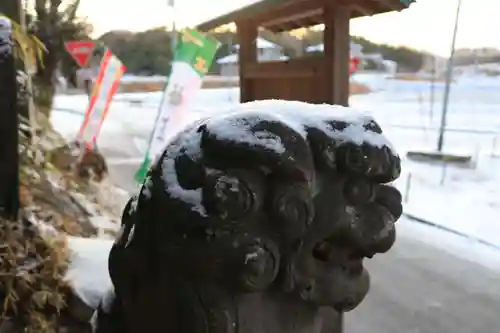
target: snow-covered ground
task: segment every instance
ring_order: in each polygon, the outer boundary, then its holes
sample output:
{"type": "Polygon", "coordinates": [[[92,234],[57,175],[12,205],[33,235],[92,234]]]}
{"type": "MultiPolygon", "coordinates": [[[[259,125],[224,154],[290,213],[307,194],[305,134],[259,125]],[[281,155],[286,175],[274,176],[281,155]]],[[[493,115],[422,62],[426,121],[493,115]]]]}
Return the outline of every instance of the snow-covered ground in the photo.
{"type": "MultiPolygon", "coordinates": [[[[500,94],[500,79],[481,77],[462,77],[452,87],[448,112],[444,151],[473,156],[474,162],[472,168],[459,168],[451,166],[423,164],[405,160],[402,177],[397,181],[397,185],[406,196],[405,212],[478,240],[495,246],[500,249],[500,224],[497,217],[500,213],[500,94]]],[[[430,111],[430,84],[421,82],[402,82],[387,80],[384,90],[370,95],[356,96],[352,99],[352,106],[372,111],[403,157],[410,150],[436,150],[439,124],[441,115],[444,85],[440,83],[435,85],[435,102],[433,112],[430,111]]],[[[372,79],[376,86],[383,87],[383,83],[372,79]]],[[[370,78],[362,78],[370,84],[370,78]]]]}

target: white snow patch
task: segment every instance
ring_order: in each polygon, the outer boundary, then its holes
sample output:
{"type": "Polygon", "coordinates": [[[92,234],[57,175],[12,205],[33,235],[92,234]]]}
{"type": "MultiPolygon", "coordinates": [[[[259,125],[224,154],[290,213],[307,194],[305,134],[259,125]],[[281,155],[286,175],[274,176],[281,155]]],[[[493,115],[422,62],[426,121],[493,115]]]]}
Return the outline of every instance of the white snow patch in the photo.
{"type": "Polygon", "coordinates": [[[125,247],[128,247],[132,240],[133,240],[135,232],[135,224],[134,224],[131,229],[127,238],[127,243],[126,241],[125,247]]]}
{"type": "Polygon", "coordinates": [[[151,189],[153,185],[151,178],[151,177],[148,176],[145,180],[141,190],[141,195],[146,199],[150,199],[152,195],[151,190],[151,189]]]}
{"type": "Polygon", "coordinates": [[[263,131],[251,132],[251,127],[256,123],[251,121],[240,119],[223,119],[226,121],[209,121],[207,128],[219,138],[233,141],[244,142],[251,145],[264,147],[272,150],[278,153],[284,153],[285,149],[279,137],[272,133],[263,131]]]}
{"type": "Polygon", "coordinates": [[[114,237],[107,232],[105,231],[112,231],[117,232],[120,228],[120,224],[116,222],[112,221],[107,217],[103,216],[96,216],[94,217],[90,217],[90,222],[91,220],[92,225],[98,229],[98,237],[104,239],[114,239],[114,237]]]}
{"type": "Polygon", "coordinates": [[[96,309],[103,296],[110,289],[112,289],[112,283],[108,271],[108,258],[109,252],[113,244],[113,240],[105,240],[94,238],[82,238],[69,236],[68,239],[68,246],[70,250],[70,263],[65,278],[81,300],[91,307],[96,309]]]}
{"type": "Polygon", "coordinates": [[[132,200],[129,209],[128,214],[131,215],[137,210],[138,200],[139,200],[139,196],[140,195],[136,194],[132,197],[132,200]]]}
{"type": "MultiPolygon", "coordinates": [[[[224,57],[220,58],[216,61],[217,63],[222,65],[227,64],[238,64],[239,60],[239,55],[237,54],[231,54],[224,57]]],[[[258,55],[258,61],[260,62],[273,61],[279,61],[277,60],[285,61],[289,60],[289,57],[285,56],[276,56],[269,59],[265,57],[261,56],[261,54],[258,55]]]]}
{"type": "Polygon", "coordinates": [[[33,207],[26,207],[25,210],[26,217],[37,229],[39,231],[42,238],[46,238],[55,237],[59,235],[59,232],[51,225],[39,220],[34,213],[34,209],[36,209],[36,207],[31,206],[33,207]]]}
{"type": "MultiPolygon", "coordinates": [[[[281,49],[282,47],[265,39],[261,37],[258,37],[255,41],[254,43],[258,50],[259,49],[281,49]]],[[[237,50],[239,50],[240,46],[241,45],[237,44],[233,47],[237,50]]]]}
{"type": "MultiPolygon", "coordinates": [[[[119,220],[123,207],[128,199],[129,195],[127,192],[105,182],[101,184],[90,184],[93,189],[95,202],[92,202],[89,197],[81,193],[69,191],[70,196],[81,205],[90,216],[89,219],[93,226],[97,229],[98,237],[103,238],[108,238],[112,237],[108,231],[118,231],[120,226],[119,220]]],[[[61,175],[54,172],[47,175],[48,180],[55,189],[65,190],[61,183],[61,175]]]]}
{"type": "Polygon", "coordinates": [[[395,153],[395,149],[385,136],[366,129],[365,125],[374,120],[371,116],[353,108],[326,104],[312,104],[295,101],[271,100],[259,101],[244,103],[231,108],[226,117],[210,119],[207,123],[207,128],[219,138],[252,144],[268,148],[282,154],[285,150],[279,138],[270,133],[260,132],[256,134],[249,132],[253,122],[248,120],[242,121],[246,114],[255,122],[264,120],[273,121],[282,121],[306,138],[306,127],[316,127],[322,130],[334,140],[341,142],[349,142],[359,145],[366,143],[379,147],[387,147],[395,153]],[[329,121],[341,121],[349,124],[346,128],[341,130],[331,128],[329,121]]]}

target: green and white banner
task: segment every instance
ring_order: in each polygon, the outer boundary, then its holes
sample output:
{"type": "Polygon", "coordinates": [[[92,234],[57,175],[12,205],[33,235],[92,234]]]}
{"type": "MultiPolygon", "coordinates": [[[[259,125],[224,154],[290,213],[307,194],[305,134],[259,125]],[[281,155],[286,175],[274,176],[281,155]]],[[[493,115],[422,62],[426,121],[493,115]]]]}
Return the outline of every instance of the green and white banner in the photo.
{"type": "Polygon", "coordinates": [[[135,177],[138,183],[142,183],[153,160],[158,157],[174,135],[178,132],[181,121],[189,110],[189,105],[193,100],[196,93],[201,89],[202,81],[212,62],[216,52],[220,44],[217,40],[196,30],[185,30],[177,47],[172,65],[172,68],[166,84],[153,131],[149,143],[148,149],[143,162],[135,177]]]}

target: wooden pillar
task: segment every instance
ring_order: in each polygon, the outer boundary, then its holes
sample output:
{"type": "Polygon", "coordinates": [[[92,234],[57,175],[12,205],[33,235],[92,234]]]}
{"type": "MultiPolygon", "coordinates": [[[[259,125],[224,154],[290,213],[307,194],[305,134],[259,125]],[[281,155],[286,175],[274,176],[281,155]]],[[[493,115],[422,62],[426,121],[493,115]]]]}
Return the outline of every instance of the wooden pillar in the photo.
{"type": "Polygon", "coordinates": [[[324,36],[324,41],[325,91],[324,102],[326,103],[347,106],[349,97],[349,69],[350,47],[350,38],[349,29],[350,11],[349,7],[337,5],[332,1],[324,1],[324,21],[325,25],[324,36]]]}
{"type": "Polygon", "coordinates": [[[258,35],[257,25],[249,20],[236,22],[238,38],[240,47],[238,52],[239,54],[239,63],[240,91],[240,102],[247,102],[253,100],[252,83],[251,81],[247,79],[247,69],[246,65],[257,63],[257,47],[256,42],[258,35]]]}
{"type": "MultiPolygon", "coordinates": [[[[13,52],[12,35],[12,27],[10,21],[5,18],[0,18],[0,216],[4,218],[13,219],[17,219],[17,215],[19,210],[19,164],[18,141],[18,116],[16,107],[17,101],[17,86],[16,75],[13,52]]],[[[0,12],[4,8],[0,4],[0,12]]]]}
{"type": "Polygon", "coordinates": [[[1,1],[0,8],[0,13],[1,13],[7,16],[13,20],[19,23],[20,21],[20,0],[9,0],[5,1],[1,1]]]}
{"type": "MultiPolygon", "coordinates": [[[[349,30],[350,10],[346,7],[335,5],[332,1],[324,0],[324,22],[325,26],[324,35],[324,51],[325,81],[324,103],[348,106],[349,92],[349,69],[350,47],[350,37],[349,30]]],[[[337,320],[331,320],[329,332],[340,333],[344,331],[344,320],[343,313],[337,312],[338,317],[331,316],[337,320]]]]}

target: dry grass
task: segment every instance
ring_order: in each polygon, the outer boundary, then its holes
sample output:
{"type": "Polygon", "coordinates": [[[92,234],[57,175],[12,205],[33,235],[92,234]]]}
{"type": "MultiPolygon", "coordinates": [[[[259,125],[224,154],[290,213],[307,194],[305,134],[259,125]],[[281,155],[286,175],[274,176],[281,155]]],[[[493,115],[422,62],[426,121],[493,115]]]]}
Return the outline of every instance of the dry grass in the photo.
{"type": "Polygon", "coordinates": [[[64,280],[64,275],[67,268],[68,256],[68,251],[65,238],[42,238],[36,228],[26,220],[20,221],[14,221],[0,220],[0,294],[4,297],[0,315],[0,323],[9,322],[23,328],[25,333],[52,333],[57,331],[60,311],[65,307],[68,288],[64,280]]]}
{"type": "Polygon", "coordinates": [[[97,235],[97,230],[92,224],[88,217],[86,210],[72,199],[70,194],[62,188],[55,187],[47,175],[48,171],[39,167],[22,165],[20,175],[20,198],[22,207],[29,207],[29,211],[39,220],[50,226],[59,232],[74,236],[83,236],[87,237],[97,235]]]}
{"type": "MultiPolygon", "coordinates": [[[[124,93],[145,92],[155,92],[163,90],[164,86],[164,82],[123,82],[120,86],[120,92],[124,93]]],[[[203,82],[202,89],[213,89],[224,88],[239,87],[239,81],[232,78],[224,78],[220,77],[214,78],[206,77],[203,82]]],[[[370,89],[366,86],[355,82],[350,82],[350,95],[370,93],[370,89]]]]}
{"type": "Polygon", "coordinates": [[[73,293],[64,278],[68,267],[69,253],[66,235],[85,236],[95,235],[96,231],[89,220],[85,221],[85,210],[72,201],[68,191],[54,185],[49,176],[53,171],[43,158],[44,152],[29,146],[26,138],[20,132],[20,198],[22,209],[19,220],[13,221],[0,219],[0,326],[5,332],[48,333],[60,332],[67,319],[67,303],[73,293]]]}
{"type": "Polygon", "coordinates": [[[84,184],[88,184],[91,181],[98,183],[102,182],[108,175],[108,167],[104,157],[97,150],[86,150],[82,153],[78,148],[71,147],[67,144],[51,149],[46,153],[47,159],[56,169],[68,176],[73,178],[73,180],[84,184]]]}

